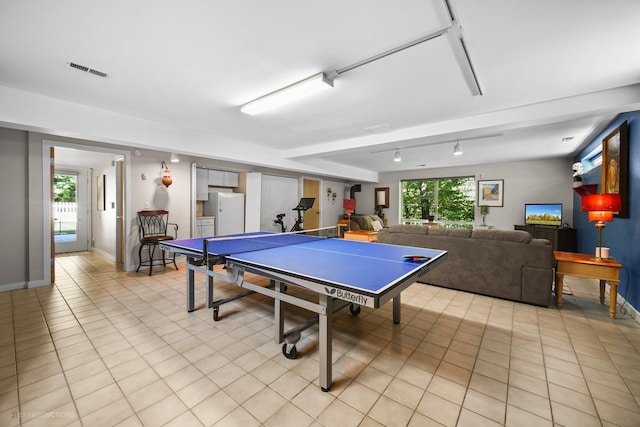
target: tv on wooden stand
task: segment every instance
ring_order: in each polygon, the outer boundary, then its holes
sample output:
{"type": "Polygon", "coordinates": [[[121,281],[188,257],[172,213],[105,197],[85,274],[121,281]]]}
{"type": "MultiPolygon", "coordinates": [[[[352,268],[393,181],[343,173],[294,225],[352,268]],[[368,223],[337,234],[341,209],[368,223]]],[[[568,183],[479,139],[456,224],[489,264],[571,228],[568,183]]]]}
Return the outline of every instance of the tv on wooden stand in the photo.
{"type": "Polygon", "coordinates": [[[546,239],[550,241],[554,250],[569,252],[577,252],[577,237],[576,230],[572,228],[563,227],[562,207],[561,203],[529,203],[525,205],[525,225],[514,225],[515,229],[529,232],[533,238],[540,239],[546,239]]]}

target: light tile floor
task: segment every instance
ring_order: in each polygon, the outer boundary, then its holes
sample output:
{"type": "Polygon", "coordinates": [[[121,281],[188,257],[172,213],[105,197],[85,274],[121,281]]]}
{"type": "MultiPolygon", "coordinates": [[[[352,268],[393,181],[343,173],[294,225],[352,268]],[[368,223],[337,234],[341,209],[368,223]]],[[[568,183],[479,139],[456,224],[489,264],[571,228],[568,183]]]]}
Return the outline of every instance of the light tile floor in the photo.
{"type": "MultiPolygon", "coordinates": [[[[222,306],[220,321],[213,323],[211,310],[204,308],[204,285],[197,292],[197,311],[185,312],[185,269],[158,268],[150,278],[144,273],[123,272],[101,256],[89,253],[58,256],[55,286],[0,293],[0,425],[168,426],[440,426],[640,426],[640,324],[622,312],[616,320],[608,319],[608,305],[599,305],[596,282],[566,278],[575,295],[565,295],[563,309],[542,308],[415,283],[403,295],[402,324],[393,325],[390,304],[378,310],[364,308],[357,318],[347,312],[336,315],[334,331],[334,385],[328,394],[318,388],[317,327],[308,328],[298,346],[299,357],[288,361],[273,340],[272,300],[256,295],[222,306]]],[[[216,290],[220,296],[239,292],[239,287],[222,283],[216,290]]],[[[307,313],[291,310],[289,318],[298,321],[307,313]]]]}

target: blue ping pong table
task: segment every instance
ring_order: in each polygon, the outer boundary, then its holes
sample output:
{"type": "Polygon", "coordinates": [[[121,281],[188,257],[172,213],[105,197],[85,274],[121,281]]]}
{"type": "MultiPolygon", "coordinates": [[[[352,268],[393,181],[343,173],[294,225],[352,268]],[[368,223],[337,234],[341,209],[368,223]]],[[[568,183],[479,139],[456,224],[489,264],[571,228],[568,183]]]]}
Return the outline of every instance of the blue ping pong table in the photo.
{"type": "Polygon", "coordinates": [[[206,298],[208,307],[214,307],[214,313],[220,306],[213,301],[214,278],[237,284],[252,293],[258,293],[274,298],[275,340],[278,344],[285,342],[282,353],[289,358],[296,358],[295,344],[300,334],[309,324],[284,332],[284,302],[310,311],[318,315],[312,323],[319,322],[319,385],[323,391],[328,391],[332,384],[332,317],[334,312],[349,305],[352,314],[358,314],[361,306],[378,308],[393,299],[393,322],[399,324],[401,315],[401,292],[407,288],[430,270],[446,259],[447,252],[439,250],[337,239],[331,239],[294,233],[271,233],[259,232],[232,236],[175,240],[162,242],[160,248],[187,256],[187,311],[194,311],[194,272],[200,272],[207,276],[206,298]],[[318,294],[318,303],[285,293],[287,284],[297,286],[318,294]],[[273,287],[257,285],[245,280],[245,273],[251,273],[270,279],[273,287]],[[214,271],[213,266],[222,264],[226,267],[222,272],[214,271]],[[411,259],[406,259],[405,255],[412,255],[411,259]]]}

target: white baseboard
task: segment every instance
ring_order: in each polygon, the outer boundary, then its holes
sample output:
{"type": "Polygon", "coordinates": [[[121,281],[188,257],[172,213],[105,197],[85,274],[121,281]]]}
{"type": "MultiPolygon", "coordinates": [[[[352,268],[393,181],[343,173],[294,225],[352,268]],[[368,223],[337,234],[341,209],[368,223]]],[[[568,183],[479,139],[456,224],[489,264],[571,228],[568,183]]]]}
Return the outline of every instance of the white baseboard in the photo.
{"type": "Polygon", "coordinates": [[[0,292],[10,291],[19,289],[23,289],[27,288],[27,283],[25,282],[19,282],[17,283],[12,283],[4,284],[0,285],[0,292]]]}
{"type": "MultiPolygon", "coordinates": [[[[637,309],[627,302],[625,298],[618,293],[617,299],[617,303],[616,312],[617,313],[629,314],[636,322],[640,323],[640,313],[637,309]]],[[[607,281],[605,292],[606,290],[606,295],[610,295],[610,286],[607,281]]]]}
{"type": "Polygon", "coordinates": [[[28,282],[27,287],[28,288],[34,288],[43,286],[47,286],[51,284],[50,282],[43,280],[35,280],[37,281],[32,281],[28,282]]]}
{"type": "Polygon", "coordinates": [[[91,251],[95,252],[100,255],[106,258],[111,261],[115,262],[116,260],[114,255],[108,253],[96,248],[91,248],[91,251]]]}
{"type": "Polygon", "coordinates": [[[12,291],[22,289],[35,288],[45,286],[52,284],[47,281],[43,280],[35,280],[37,281],[23,282],[4,284],[0,285],[0,292],[12,291]]]}

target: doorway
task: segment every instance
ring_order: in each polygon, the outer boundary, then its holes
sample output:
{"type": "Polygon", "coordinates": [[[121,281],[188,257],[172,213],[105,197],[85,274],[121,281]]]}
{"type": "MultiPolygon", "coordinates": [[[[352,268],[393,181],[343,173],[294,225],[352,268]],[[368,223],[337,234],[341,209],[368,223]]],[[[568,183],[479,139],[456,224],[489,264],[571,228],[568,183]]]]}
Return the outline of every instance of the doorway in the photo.
{"type": "Polygon", "coordinates": [[[55,253],[61,253],[87,251],[89,246],[88,241],[90,223],[88,219],[89,191],[87,170],[64,170],[56,169],[54,173],[53,194],[53,235],[55,247],[55,253]]]}
{"type": "Polygon", "coordinates": [[[303,180],[303,197],[307,198],[307,197],[315,199],[313,206],[304,213],[303,222],[304,228],[309,230],[320,228],[320,202],[319,193],[320,183],[318,180],[304,179],[303,180]]]}
{"type": "MultiPolygon", "coordinates": [[[[127,183],[130,170],[128,164],[130,156],[129,152],[101,147],[86,146],[59,141],[43,140],[43,170],[46,174],[45,186],[52,190],[44,195],[43,206],[46,207],[43,214],[51,248],[44,253],[45,264],[50,264],[53,268],[56,254],[73,251],[94,251],[119,264],[126,269],[131,267],[131,257],[126,249],[128,245],[126,237],[130,232],[131,226],[126,220],[128,213],[126,208],[128,200],[127,183]],[[73,182],[73,178],[77,176],[77,208],[76,229],[66,222],[73,222],[73,214],[65,211],[64,221],[53,208],[56,199],[55,186],[56,175],[71,175],[64,178],[67,182],[73,182]],[[99,206],[97,193],[100,186],[98,177],[102,178],[103,204],[99,206]]],[[[50,278],[55,277],[52,270],[50,278]]]]}

